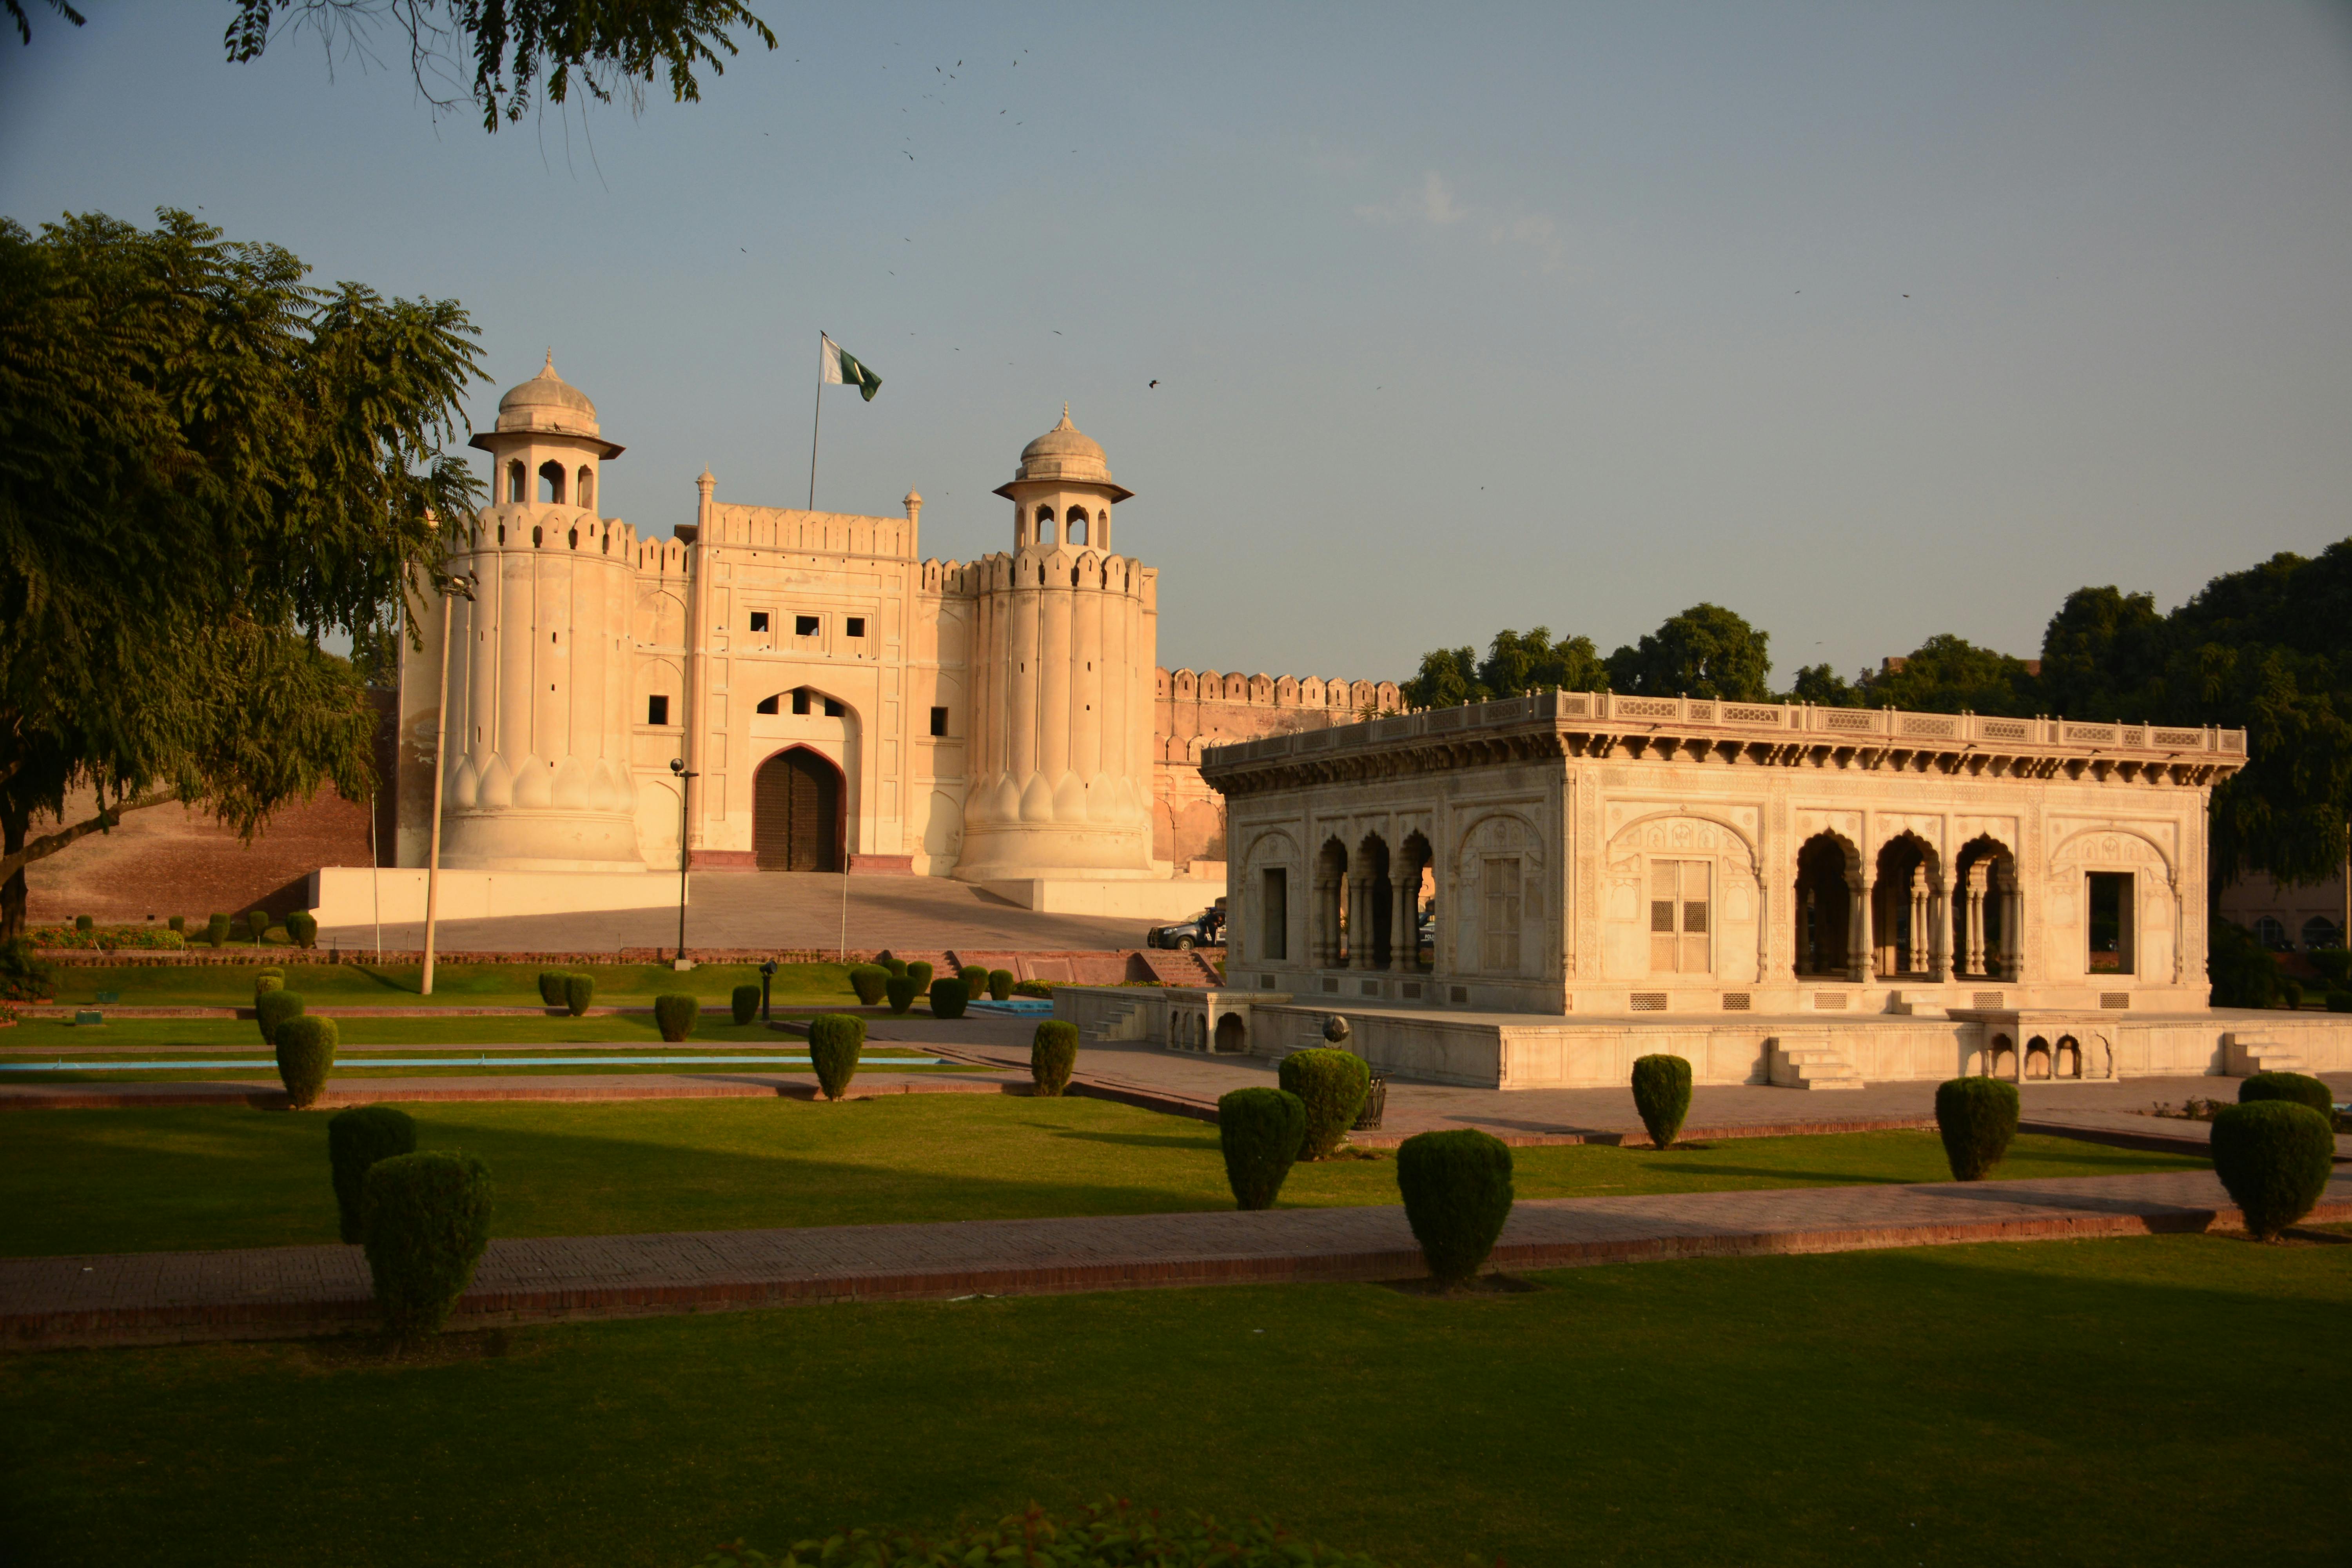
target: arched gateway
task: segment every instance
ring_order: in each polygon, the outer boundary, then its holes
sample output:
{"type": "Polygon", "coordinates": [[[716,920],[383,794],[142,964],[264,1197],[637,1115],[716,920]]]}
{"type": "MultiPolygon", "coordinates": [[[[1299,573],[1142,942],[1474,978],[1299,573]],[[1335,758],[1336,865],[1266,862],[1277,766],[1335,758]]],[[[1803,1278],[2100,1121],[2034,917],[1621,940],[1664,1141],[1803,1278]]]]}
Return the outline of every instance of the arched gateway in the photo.
{"type": "Polygon", "coordinates": [[[804,747],[793,747],[771,757],[758,768],[754,780],[753,836],[756,862],[761,870],[841,871],[840,853],[843,802],[842,773],[828,759],[804,747]]]}

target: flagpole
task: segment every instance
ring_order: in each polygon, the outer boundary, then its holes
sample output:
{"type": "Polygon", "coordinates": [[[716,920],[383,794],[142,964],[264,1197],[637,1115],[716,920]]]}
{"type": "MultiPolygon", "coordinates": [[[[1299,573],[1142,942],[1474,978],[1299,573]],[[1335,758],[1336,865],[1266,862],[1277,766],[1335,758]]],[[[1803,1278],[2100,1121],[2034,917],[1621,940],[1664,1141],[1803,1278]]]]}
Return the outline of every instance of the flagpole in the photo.
{"type": "Polygon", "coordinates": [[[819,423],[821,419],[822,388],[824,384],[823,361],[824,355],[823,345],[827,334],[821,330],[820,358],[820,372],[814,400],[808,510],[814,511],[814,474],[816,464],[819,423]]]}

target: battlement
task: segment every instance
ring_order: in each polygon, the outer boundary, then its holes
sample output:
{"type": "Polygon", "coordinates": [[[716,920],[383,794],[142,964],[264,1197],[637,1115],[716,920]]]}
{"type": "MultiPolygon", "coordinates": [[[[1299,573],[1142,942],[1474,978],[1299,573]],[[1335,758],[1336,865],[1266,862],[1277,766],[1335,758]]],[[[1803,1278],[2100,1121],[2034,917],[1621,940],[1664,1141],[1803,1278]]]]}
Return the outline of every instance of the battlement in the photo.
{"type": "Polygon", "coordinates": [[[1160,668],[1156,671],[1156,698],[1172,702],[1339,710],[1351,714],[1400,711],[1403,706],[1397,683],[1317,678],[1271,677],[1262,672],[1253,675],[1160,668]]]}
{"type": "Polygon", "coordinates": [[[794,552],[912,559],[915,545],[915,525],[911,517],[882,517],[740,505],[714,503],[698,541],[707,546],[734,546],[794,552]]]}

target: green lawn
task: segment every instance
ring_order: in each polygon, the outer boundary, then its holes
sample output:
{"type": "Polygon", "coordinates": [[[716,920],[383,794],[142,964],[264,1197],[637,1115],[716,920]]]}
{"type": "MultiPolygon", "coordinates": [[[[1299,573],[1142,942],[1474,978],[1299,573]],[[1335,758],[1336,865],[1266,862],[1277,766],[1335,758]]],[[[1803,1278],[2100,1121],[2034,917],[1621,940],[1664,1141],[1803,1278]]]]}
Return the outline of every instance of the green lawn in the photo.
{"type": "MultiPolygon", "coordinates": [[[[1213,1126],[1095,1100],[940,1094],[828,1104],[782,1100],[668,1100],[587,1105],[520,1102],[415,1105],[425,1147],[462,1148],[488,1163],[496,1184],[494,1233],[508,1237],[1168,1212],[1231,1205],[1213,1126]]],[[[325,1160],[325,1116],[211,1107],[9,1112],[0,1123],[0,1255],[331,1243],[336,1225],[325,1160]]],[[[1935,1134],[1900,1131],[1734,1141],[1663,1152],[1598,1146],[1515,1150],[1517,1192],[1525,1198],[1950,1179],[1935,1134]]],[[[2202,1167],[2203,1160],[2023,1135],[1999,1173],[2005,1177],[2103,1174],[2202,1167]]],[[[1392,1161],[1342,1160],[1295,1168],[1282,1201],[1299,1206],[1397,1203],[1392,1161]]]]}
{"type": "Polygon", "coordinates": [[[1446,1301],[1368,1286],[1301,1286],[803,1309],[541,1328],[462,1339],[425,1361],[392,1364],[331,1343],[16,1354],[0,1360],[0,1561],[32,1563],[683,1565],[734,1537],[767,1548],[856,1521],[931,1527],[1118,1494],[1150,1504],[1274,1516],[1315,1537],[1409,1564],[1916,1564],[1946,1567],[2342,1563],[2349,1460],[2336,1436],[2352,1382],[2336,1345],[2352,1314],[2352,1246],[2263,1247],[2233,1237],[2174,1237],[1615,1266],[1543,1275],[1538,1293],[1446,1301]]]}
{"type": "MultiPolygon", "coordinates": [[[[540,1005],[536,964],[436,964],[433,996],[419,996],[420,967],[414,965],[375,966],[355,962],[332,964],[282,962],[289,985],[315,1005],[540,1005]]],[[[57,966],[57,1002],[91,1006],[101,991],[120,993],[120,1005],[251,1005],[256,965],[57,966]]],[[[598,1005],[644,1005],[658,994],[685,992],[723,1011],[735,985],[761,984],[757,965],[708,964],[680,973],[662,965],[579,965],[575,972],[595,976],[598,1005]]],[[[772,997],[810,1003],[855,1001],[843,965],[830,963],[781,965],[772,983],[772,997]]]]}

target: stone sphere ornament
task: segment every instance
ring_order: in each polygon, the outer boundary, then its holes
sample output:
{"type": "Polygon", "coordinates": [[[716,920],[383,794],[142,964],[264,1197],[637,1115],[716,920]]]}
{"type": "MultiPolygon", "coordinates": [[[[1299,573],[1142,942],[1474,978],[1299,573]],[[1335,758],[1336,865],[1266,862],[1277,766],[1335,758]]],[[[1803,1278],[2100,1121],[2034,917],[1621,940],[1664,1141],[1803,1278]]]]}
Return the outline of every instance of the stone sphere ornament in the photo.
{"type": "Polygon", "coordinates": [[[1350,1026],[1343,1016],[1333,1014],[1327,1017],[1322,1033],[1326,1041],[1335,1047],[1343,1044],[1349,1037],[1351,1032],[1350,1026]]]}

